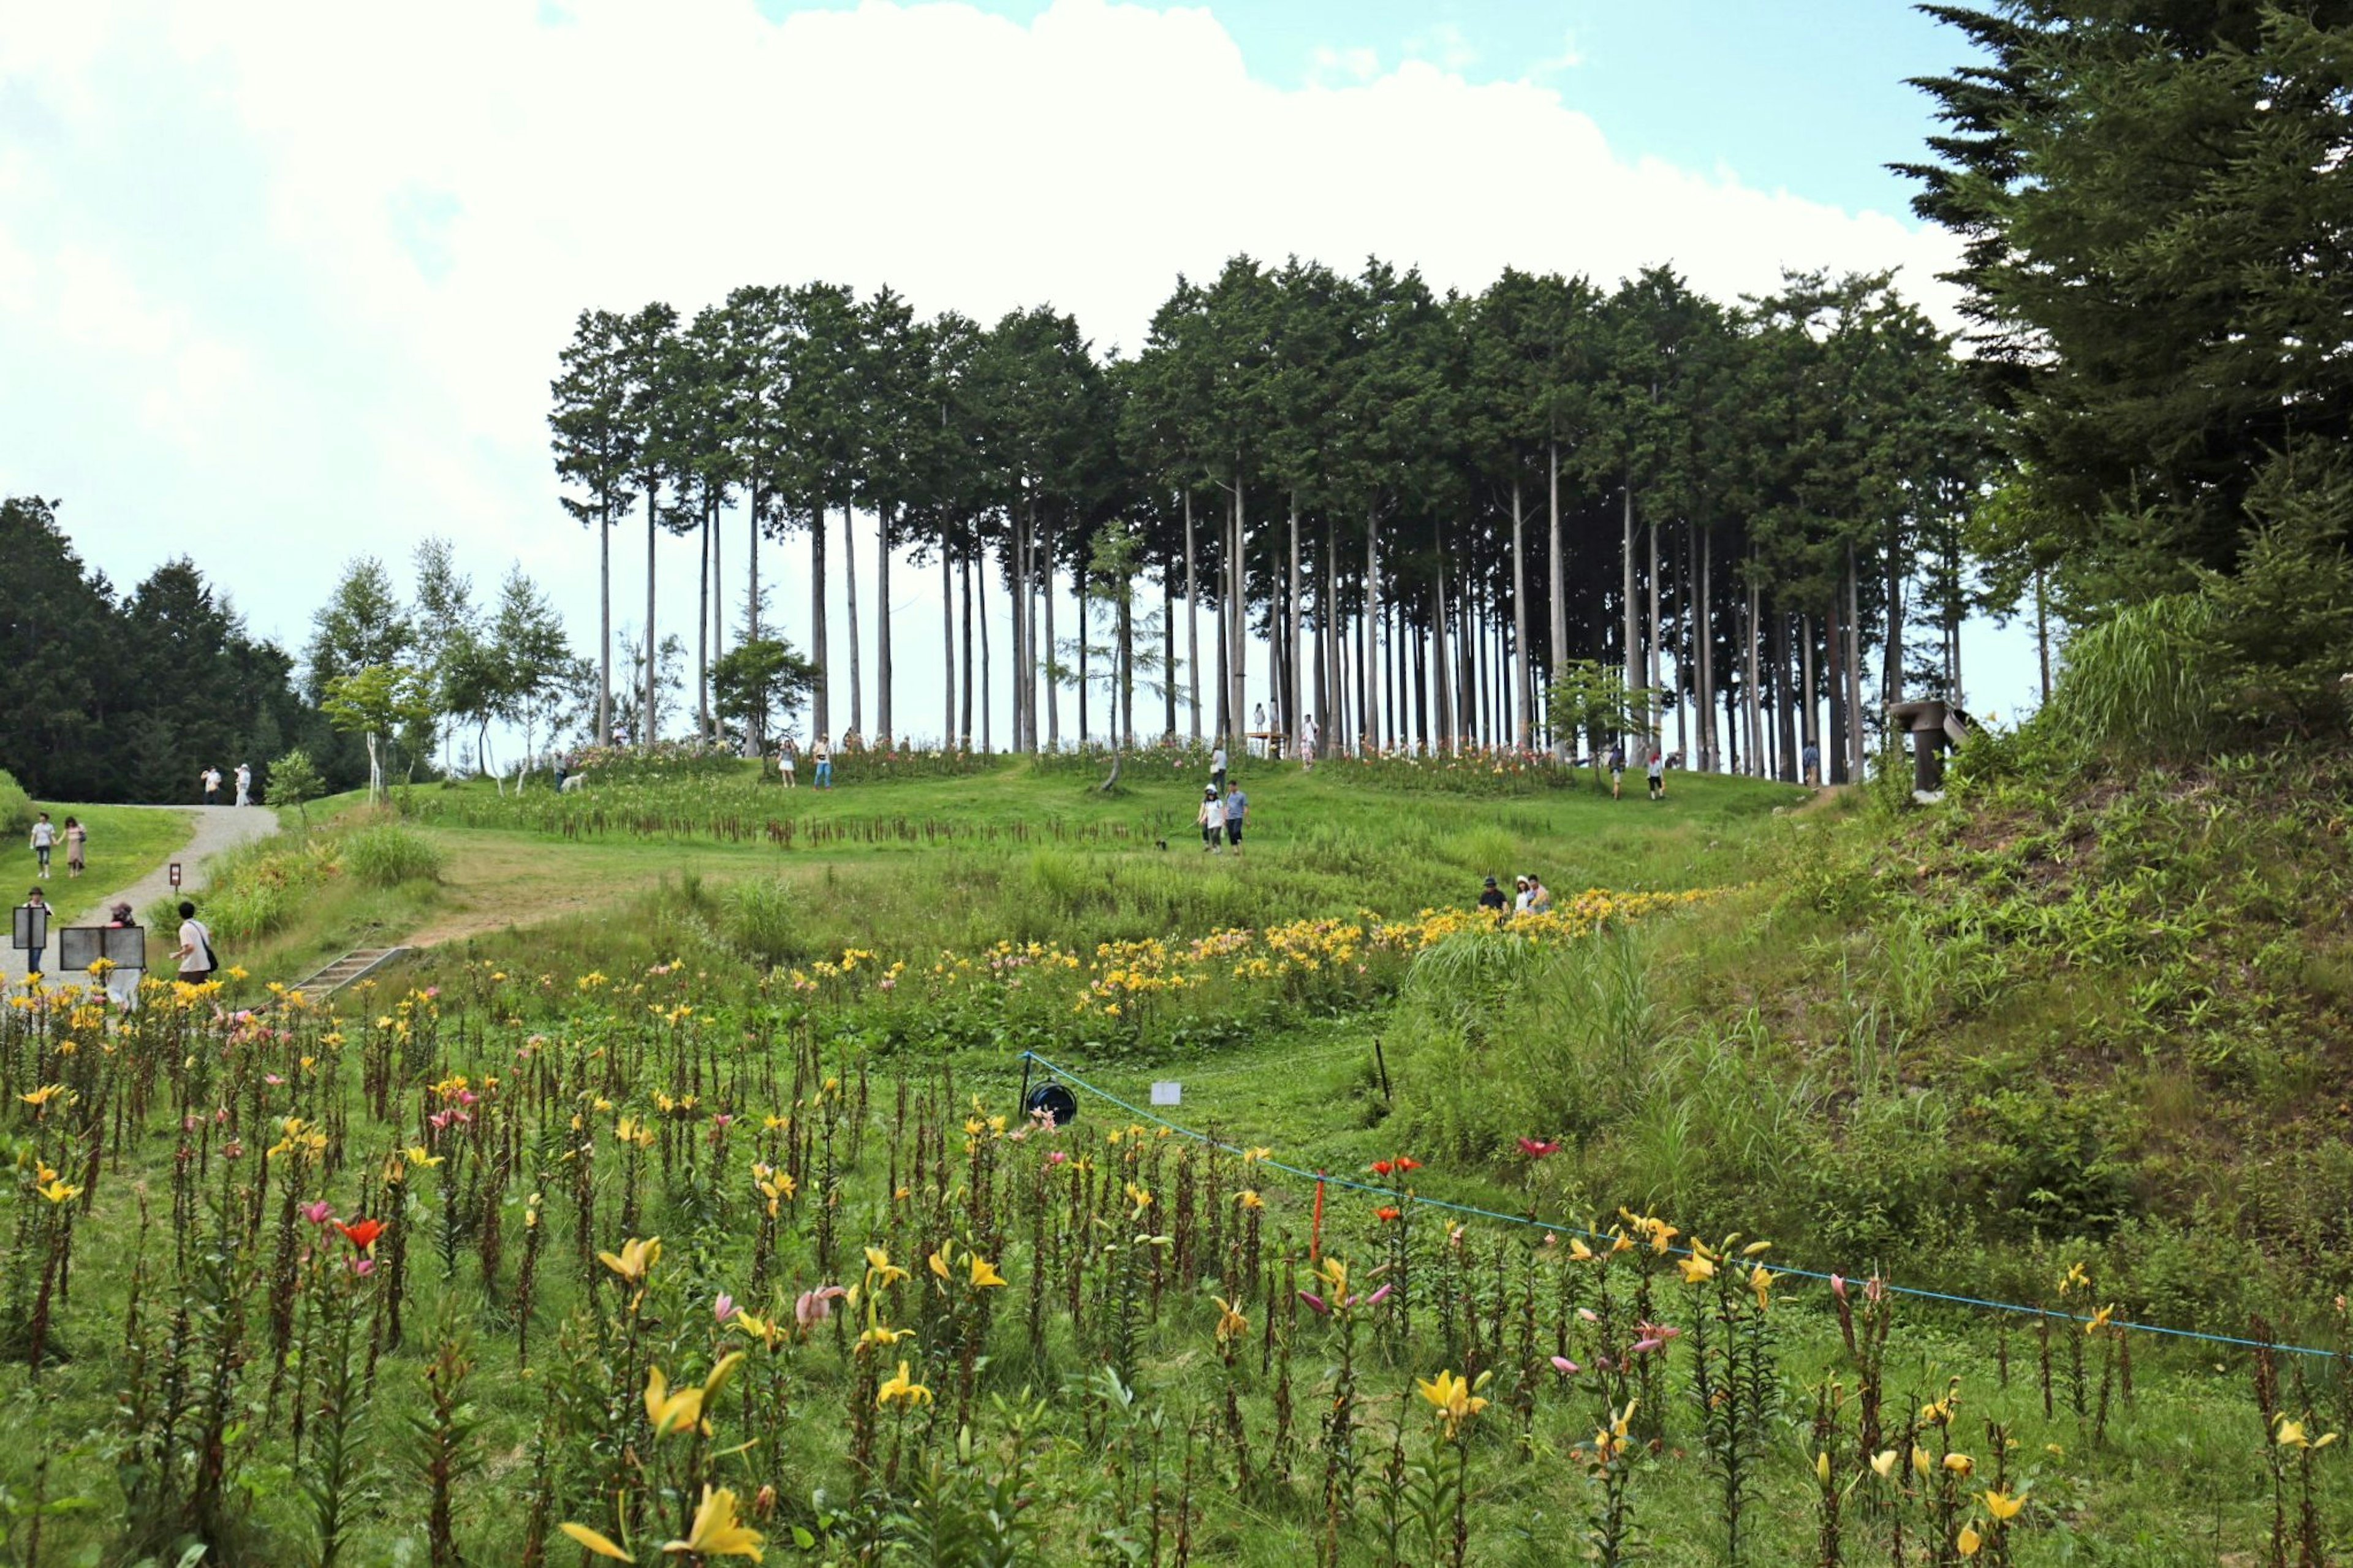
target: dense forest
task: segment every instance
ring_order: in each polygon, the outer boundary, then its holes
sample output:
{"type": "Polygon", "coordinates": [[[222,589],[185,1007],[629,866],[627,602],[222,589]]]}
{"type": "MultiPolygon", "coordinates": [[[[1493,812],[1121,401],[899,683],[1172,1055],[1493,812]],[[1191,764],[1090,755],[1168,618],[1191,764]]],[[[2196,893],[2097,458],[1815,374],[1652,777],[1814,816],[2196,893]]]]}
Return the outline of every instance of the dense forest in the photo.
{"type": "Polygon", "coordinates": [[[306,748],[325,765],[339,751],[325,716],[295,689],[293,658],[273,644],[251,638],[235,610],[185,558],[165,562],[127,595],[78,557],[59,522],[56,504],[35,498],[0,500],[0,666],[9,672],[0,689],[0,764],[37,798],[98,802],[196,800],[205,767],[228,772],[242,761],[259,769],[291,748],[306,748]]]}
{"type": "Polygon", "coordinates": [[[1605,290],[1584,279],[1508,271],[1478,295],[1436,294],[1418,273],[1373,259],[1353,277],[1297,258],[1273,268],[1239,256],[1207,283],[1179,279],[1134,357],[1099,354],[1071,317],[1040,306],[983,326],[952,311],[923,321],[889,288],[862,300],[844,286],[744,287],[686,321],[670,305],[583,312],[553,387],[555,460],[571,513],[597,534],[604,560],[603,681],[612,687],[612,531],[642,516],[649,623],[664,535],[695,538],[702,588],[698,668],[724,655],[727,538],[741,538],[743,589],[759,605],[762,542],[808,536],[813,723],[872,735],[933,734],[992,748],[988,588],[997,585],[1014,698],[1005,741],[1018,751],[1167,732],[1239,737],[1260,722],[1322,734],[1328,748],[1571,745],[1587,737],[1553,734],[1547,695],[1563,677],[1603,671],[1692,765],[1795,774],[1801,743],[1821,742],[1834,778],[1858,765],[1865,745],[1864,690],[1960,693],[1959,625],[1973,605],[1967,532],[1988,458],[1973,398],[1946,339],[1882,277],[1791,277],[1779,294],[1725,305],[1661,267],[1605,290]],[[937,568],[944,647],[940,707],[913,715],[896,699],[890,572],[895,553],[937,568]],[[863,659],[857,580],[833,583],[828,559],[863,512],[874,557],[873,661],[863,659]],[[832,663],[829,616],[846,608],[849,660],[832,663]],[[1097,724],[1087,704],[1099,684],[1113,712],[1097,724]],[[1081,626],[1056,627],[1056,605],[1079,605],[1081,626]]]}

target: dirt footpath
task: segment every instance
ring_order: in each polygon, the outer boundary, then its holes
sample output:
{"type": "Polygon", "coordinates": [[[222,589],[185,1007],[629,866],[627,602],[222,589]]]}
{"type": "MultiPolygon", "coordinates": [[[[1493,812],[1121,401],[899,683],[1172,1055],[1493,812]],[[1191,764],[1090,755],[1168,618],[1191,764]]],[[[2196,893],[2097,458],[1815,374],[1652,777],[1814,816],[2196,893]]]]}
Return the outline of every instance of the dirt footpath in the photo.
{"type": "MultiPolygon", "coordinates": [[[[208,861],[221,854],[278,829],[276,812],[267,806],[180,806],[120,807],[183,812],[195,819],[194,837],[174,856],[183,867],[183,885],[190,889],[201,885],[208,861]]],[[[172,892],[167,862],[156,866],[132,886],[111,892],[80,913],[73,924],[103,924],[112,903],[130,901],[136,915],[143,913],[149,905],[172,892]]]]}

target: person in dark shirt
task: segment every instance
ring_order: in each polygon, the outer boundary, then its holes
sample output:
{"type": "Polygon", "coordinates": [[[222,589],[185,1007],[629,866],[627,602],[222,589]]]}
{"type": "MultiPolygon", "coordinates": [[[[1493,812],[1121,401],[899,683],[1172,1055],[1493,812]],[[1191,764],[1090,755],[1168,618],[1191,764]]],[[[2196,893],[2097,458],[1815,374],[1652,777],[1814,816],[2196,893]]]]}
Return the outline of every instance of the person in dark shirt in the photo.
{"type": "Polygon", "coordinates": [[[1499,922],[1508,915],[1508,901],[1500,889],[1497,879],[1492,875],[1485,878],[1483,889],[1478,899],[1478,907],[1493,912],[1499,922]]]}

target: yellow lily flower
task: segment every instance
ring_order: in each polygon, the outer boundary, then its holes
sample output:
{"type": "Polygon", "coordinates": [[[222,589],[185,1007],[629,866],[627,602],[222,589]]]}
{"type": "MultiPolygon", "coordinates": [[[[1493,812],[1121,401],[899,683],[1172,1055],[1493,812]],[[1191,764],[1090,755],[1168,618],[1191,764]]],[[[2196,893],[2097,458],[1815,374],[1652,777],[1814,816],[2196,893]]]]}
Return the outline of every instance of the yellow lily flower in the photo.
{"type": "Polygon", "coordinates": [[[666,1376],[659,1367],[649,1368],[644,1400],[648,1417],[657,1438],[702,1425],[703,1390],[698,1387],[670,1392],[666,1376]]]}
{"type": "Polygon", "coordinates": [[[1231,1339],[1248,1333],[1248,1321],[1235,1306],[1223,1298],[1212,1295],[1212,1299],[1219,1308],[1219,1317],[1214,1331],[1221,1346],[1231,1339]]]}
{"type": "Polygon", "coordinates": [[[1964,1557],[1975,1556],[1981,1544],[1981,1538],[1973,1522],[1964,1525],[1956,1539],[1956,1547],[1959,1554],[1964,1557]]]}
{"type": "Polygon", "coordinates": [[[1870,1461],[1871,1468],[1883,1479],[1891,1479],[1900,1457],[1896,1450],[1887,1449],[1873,1455],[1870,1461]]]}
{"type": "Polygon", "coordinates": [[[572,1522],[564,1522],[559,1527],[562,1532],[588,1552],[608,1559],[634,1563],[637,1560],[604,1534],[588,1527],[572,1522]]]}
{"type": "Polygon", "coordinates": [[[62,1084],[52,1083],[40,1086],[30,1091],[20,1094],[18,1098],[23,1102],[37,1108],[45,1107],[51,1100],[68,1092],[62,1084]]]}
{"type": "Polygon", "coordinates": [[[660,1237],[626,1240],[619,1254],[599,1251],[599,1259],[611,1270],[633,1286],[642,1285],[654,1264],[659,1260],[661,1251],[660,1237]]]}
{"type": "Polygon", "coordinates": [[[884,1249],[870,1246],[864,1248],[870,1277],[875,1288],[880,1289],[908,1277],[905,1270],[893,1265],[884,1249]]]}
{"type": "Polygon", "coordinates": [[[969,1283],[974,1289],[1004,1288],[1008,1283],[993,1263],[981,1258],[976,1254],[969,1254],[966,1258],[969,1273],[969,1283]]]}
{"type": "Polygon", "coordinates": [[[1989,1489],[1982,1496],[1989,1515],[1996,1521],[2005,1522],[2013,1518],[2022,1510],[2025,1500],[2024,1494],[2010,1495],[1989,1489]]]}
{"type": "Polygon", "coordinates": [[[741,1556],[762,1562],[764,1555],[764,1537],[740,1523],[736,1515],[736,1497],[732,1489],[713,1489],[706,1484],[687,1539],[668,1542],[662,1550],[667,1553],[702,1556],[741,1556]]]}
{"type": "Polygon", "coordinates": [[[944,1281],[949,1277],[950,1269],[944,1249],[935,1251],[926,1259],[932,1274],[944,1281]]]}
{"type": "Polygon", "coordinates": [[[908,1363],[902,1360],[899,1363],[897,1374],[883,1384],[878,1390],[877,1402],[878,1407],[887,1406],[895,1402],[904,1402],[910,1405],[931,1403],[932,1395],[928,1388],[913,1381],[908,1363]]]}
{"type": "Polygon", "coordinates": [[[1441,1371],[1434,1379],[1417,1380],[1417,1386],[1421,1397],[1437,1410],[1450,1441],[1457,1436],[1462,1424],[1486,1407],[1490,1401],[1474,1395],[1474,1386],[1483,1386],[1486,1380],[1483,1374],[1477,1385],[1447,1371],[1441,1371]]]}
{"type": "Polygon", "coordinates": [[[1974,1463],[1969,1456],[1960,1453],[1947,1453],[1942,1459],[1942,1468],[1966,1477],[1973,1471],[1974,1463]]]}
{"type": "Polygon", "coordinates": [[[54,1205],[62,1205],[79,1195],[83,1189],[79,1186],[68,1184],[60,1179],[53,1179],[37,1189],[42,1196],[54,1205]]]}
{"type": "Polygon", "coordinates": [[[1698,1284],[1713,1279],[1715,1272],[1715,1264],[1705,1257],[1695,1255],[1692,1257],[1676,1260],[1685,1284],[1698,1284]]]}

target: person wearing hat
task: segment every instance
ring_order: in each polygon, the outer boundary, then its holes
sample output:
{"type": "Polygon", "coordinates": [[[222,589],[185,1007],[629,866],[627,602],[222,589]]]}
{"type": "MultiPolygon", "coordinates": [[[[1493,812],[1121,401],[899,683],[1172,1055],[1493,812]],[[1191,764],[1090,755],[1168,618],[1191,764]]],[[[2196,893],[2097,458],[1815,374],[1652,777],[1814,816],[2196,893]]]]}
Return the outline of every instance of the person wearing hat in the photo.
{"type": "Polygon", "coordinates": [[[1508,901],[1500,889],[1497,878],[1490,874],[1485,878],[1483,888],[1476,902],[1481,909],[1493,911],[1499,922],[1506,917],[1508,910],[1508,901]]]}
{"type": "Polygon", "coordinates": [[[1512,912],[1515,915],[1528,910],[1532,895],[1532,879],[1525,874],[1515,878],[1515,888],[1512,912]]]}
{"type": "Polygon", "coordinates": [[[1205,852],[1221,853],[1221,843],[1225,824],[1225,810],[1216,785],[1206,786],[1201,805],[1197,814],[1197,821],[1201,828],[1205,852]]]}
{"type": "MultiPolygon", "coordinates": [[[[121,1010],[127,1013],[136,1009],[143,969],[140,964],[118,964],[107,972],[105,984],[109,995],[121,1010]]],[[[110,908],[108,925],[109,929],[129,929],[135,925],[133,908],[129,901],[118,901],[110,908]]]]}

